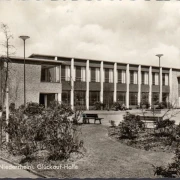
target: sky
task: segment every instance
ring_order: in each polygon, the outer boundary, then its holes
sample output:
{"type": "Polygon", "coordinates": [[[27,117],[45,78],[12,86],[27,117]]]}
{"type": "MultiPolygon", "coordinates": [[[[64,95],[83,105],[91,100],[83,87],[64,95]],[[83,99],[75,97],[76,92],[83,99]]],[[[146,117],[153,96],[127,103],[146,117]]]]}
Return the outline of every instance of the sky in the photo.
{"type": "MultiPolygon", "coordinates": [[[[11,42],[16,48],[16,56],[23,56],[23,41],[17,37],[21,35],[27,35],[31,37],[26,42],[26,56],[33,54],[31,53],[73,57],[80,58],[102,60],[150,65],[159,65],[157,54],[163,54],[161,61],[161,66],[180,68],[180,1],[170,0],[172,1],[158,1],[152,0],[148,1],[142,0],[93,0],[89,1],[85,0],[53,0],[55,1],[47,0],[0,0],[0,22],[8,25],[14,37],[11,42]]],[[[0,43],[4,42],[4,34],[0,30],[0,43]]],[[[2,46],[0,48],[0,54],[3,54],[4,50],[2,46]]]]}

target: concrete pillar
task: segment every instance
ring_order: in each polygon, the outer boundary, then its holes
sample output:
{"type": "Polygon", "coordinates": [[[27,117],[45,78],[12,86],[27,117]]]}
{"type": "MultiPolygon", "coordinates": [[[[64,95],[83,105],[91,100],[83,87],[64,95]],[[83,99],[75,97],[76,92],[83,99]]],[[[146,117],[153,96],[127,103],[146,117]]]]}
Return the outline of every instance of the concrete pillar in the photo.
{"type": "Polygon", "coordinates": [[[114,97],[113,101],[116,102],[117,100],[117,63],[114,63],[114,97]]]}
{"type": "Polygon", "coordinates": [[[103,102],[103,89],[104,79],[104,75],[103,70],[104,72],[103,65],[103,61],[101,61],[100,72],[100,88],[101,86],[100,93],[100,102],[104,103],[103,102]]]}
{"type": "Polygon", "coordinates": [[[86,109],[89,110],[89,60],[87,60],[86,65],[86,109]]]}
{"type": "Polygon", "coordinates": [[[173,95],[172,83],[172,68],[170,68],[169,71],[169,89],[170,87],[169,96],[169,101],[172,105],[174,103],[173,100],[172,96],[173,98],[172,93],[173,95]]]}
{"type": "Polygon", "coordinates": [[[129,108],[129,87],[130,81],[129,83],[130,79],[130,75],[129,68],[129,64],[127,64],[126,73],[126,89],[127,87],[126,96],[126,107],[129,108]]]}
{"type": "Polygon", "coordinates": [[[44,98],[45,107],[47,107],[47,93],[46,95],[45,93],[44,98]]]}
{"type": "Polygon", "coordinates": [[[159,73],[160,79],[160,83],[159,81],[160,85],[160,91],[159,102],[162,102],[162,67],[160,67],[160,75],[159,73]]]}
{"type": "Polygon", "coordinates": [[[74,81],[75,77],[73,76],[75,76],[74,71],[74,60],[72,57],[71,62],[71,68],[70,66],[71,70],[71,79],[70,77],[71,85],[70,99],[70,103],[73,110],[74,108],[74,81]]]}
{"type": "Polygon", "coordinates": [[[139,65],[138,68],[138,105],[140,105],[141,99],[141,65],[139,65]]]}
{"type": "Polygon", "coordinates": [[[150,108],[152,105],[152,66],[150,66],[149,69],[149,98],[150,108]]]}

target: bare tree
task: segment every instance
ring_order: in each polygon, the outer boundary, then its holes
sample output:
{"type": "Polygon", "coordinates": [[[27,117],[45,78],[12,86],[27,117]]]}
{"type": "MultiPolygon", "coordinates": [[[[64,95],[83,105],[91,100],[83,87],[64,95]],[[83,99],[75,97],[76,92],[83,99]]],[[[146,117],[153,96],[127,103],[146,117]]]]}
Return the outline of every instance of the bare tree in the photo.
{"type": "Polygon", "coordinates": [[[9,74],[9,63],[11,62],[9,56],[14,55],[15,53],[15,49],[14,45],[11,44],[11,42],[13,38],[13,36],[7,24],[1,23],[1,32],[3,33],[4,37],[4,41],[2,41],[1,46],[5,49],[4,53],[1,57],[1,89],[1,103],[4,108],[4,105],[6,97],[6,93],[5,93],[8,86],[9,74]]]}

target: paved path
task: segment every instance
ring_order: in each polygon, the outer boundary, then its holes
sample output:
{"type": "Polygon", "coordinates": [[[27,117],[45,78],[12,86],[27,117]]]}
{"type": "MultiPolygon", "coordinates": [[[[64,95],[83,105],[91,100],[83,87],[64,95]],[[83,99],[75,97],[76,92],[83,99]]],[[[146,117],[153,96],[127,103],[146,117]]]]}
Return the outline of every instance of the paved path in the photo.
{"type": "Polygon", "coordinates": [[[6,166],[10,166],[12,165],[8,163],[1,160],[0,161],[0,178],[37,178],[39,177],[25,170],[10,169],[6,170],[8,169],[3,169],[2,166],[4,167],[6,166]]]}

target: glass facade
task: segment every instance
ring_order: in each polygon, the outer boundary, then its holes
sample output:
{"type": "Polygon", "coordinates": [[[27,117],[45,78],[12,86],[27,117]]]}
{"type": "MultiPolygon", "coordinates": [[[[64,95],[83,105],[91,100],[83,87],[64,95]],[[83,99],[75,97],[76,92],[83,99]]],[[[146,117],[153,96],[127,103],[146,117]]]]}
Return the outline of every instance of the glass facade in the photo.
{"type": "Polygon", "coordinates": [[[157,92],[152,92],[152,105],[154,105],[158,104],[159,100],[159,93],[157,92]]]}
{"type": "Polygon", "coordinates": [[[110,108],[112,106],[113,102],[113,91],[104,91],[103,94],[103,101],[105,105],[106,108],[110,108]]]}
{"type": "Polygon", "coordinates": [[[69,104],[70,104],[70,91],[62,91],[62,103],[69,104]]]}
{"type": "Polygon", "coordinates": [[[138,105],[138,93],[136,92],[130,92],[129,95],[129,104],[130,106],[133,105],[131,106],[138,105]]]}
{"type": "Polygon", "coordinates": [[[42,65],[41,68],[41,82],[60,82],[60,70],[59,66],[46,65],[42,65]]]}
{"type": "Polygon", "coordinates": [[[118,91],[117,94],[117,102],[124,104],[126,104],[126,92],[122,92],[118,91]]]}
{"type": "Polygon", "coordinates": [[[77,106],[86,106],[86,91],[74,91],[74,105],[77,106]]]}
{"type": "Polygon", "coordinates": [[[144,103],[148,103],[149,101],[149,93],[147,92],[142,92],[141,95],[141,102],[144,103]]]}
{"type": "Polygon", "coordinates": [[[94,106],[94,104],[95,102],[99,102],[100,100],[100,91],[90,91],[89,94],[89,104],[90,106],[94,106]]]}

